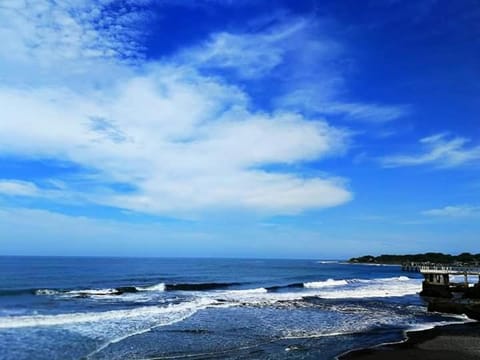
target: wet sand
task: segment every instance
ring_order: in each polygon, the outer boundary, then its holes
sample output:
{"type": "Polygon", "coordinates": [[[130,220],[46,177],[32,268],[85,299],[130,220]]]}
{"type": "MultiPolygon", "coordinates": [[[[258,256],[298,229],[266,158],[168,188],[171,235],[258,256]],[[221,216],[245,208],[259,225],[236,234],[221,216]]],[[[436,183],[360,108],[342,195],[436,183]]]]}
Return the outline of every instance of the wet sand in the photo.
{"type": "Polygon", "coordinates": [[[373,348],[352,351],[340,356],[339,360],[431,360],[480,360],[480,323],[472,323],[444,326],[422,331],[414,331],[406,333],[408,338],[405,342],[396,344],[384,345],[373,348]]]}

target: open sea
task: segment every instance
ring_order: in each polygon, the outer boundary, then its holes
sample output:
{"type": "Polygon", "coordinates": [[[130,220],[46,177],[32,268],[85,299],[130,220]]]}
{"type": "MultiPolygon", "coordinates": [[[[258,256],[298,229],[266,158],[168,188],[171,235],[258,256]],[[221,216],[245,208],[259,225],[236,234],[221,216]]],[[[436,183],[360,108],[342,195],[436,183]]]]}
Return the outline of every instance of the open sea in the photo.
{"type": "Polygon", "coordinates": [[[421,289],[420,274],[401,273],[400,267],[356,265],[333,261],[305,260],[164,259],[158,258],[16,257],[0,257],[0,359],[241,359],[331,359],[348,350],[401,340],[404,330],[464,321],[462,318],[426,312],[426,306],[417,294],[421,289]]]}

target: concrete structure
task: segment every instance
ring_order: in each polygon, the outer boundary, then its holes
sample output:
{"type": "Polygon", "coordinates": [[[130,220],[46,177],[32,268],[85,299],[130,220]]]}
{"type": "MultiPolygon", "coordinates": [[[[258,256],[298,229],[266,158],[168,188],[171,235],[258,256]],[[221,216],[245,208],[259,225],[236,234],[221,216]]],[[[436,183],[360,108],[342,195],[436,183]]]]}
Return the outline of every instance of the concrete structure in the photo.
{"type": "Polygon", "coordinates": [[[423,274],[424,278],[421,295],[431,297],[436,297],[451,298],[457,293],[463,294],[465,298],[480,298],[480,267],[467,266],[461,265],[452,265],[425,263],[410,263],[402,265],[402,270],[419,272],[423,274]],[[450,281],[450,275],[457,276],[463,276],[463,282],[457,283],[450,281]],[[479,281],[470,286],[469,281],[469,276],[477,276],[479,281]]]}

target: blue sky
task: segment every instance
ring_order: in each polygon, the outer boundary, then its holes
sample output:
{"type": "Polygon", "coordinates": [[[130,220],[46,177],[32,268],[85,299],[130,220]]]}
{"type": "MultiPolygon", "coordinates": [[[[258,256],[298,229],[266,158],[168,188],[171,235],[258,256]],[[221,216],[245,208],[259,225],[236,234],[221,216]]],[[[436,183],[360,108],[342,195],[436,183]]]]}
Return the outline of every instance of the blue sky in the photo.
{"type": "Polygon", "coordinates": [[[402,253],[428,251],[478,252],[480,229],[480,10],[474,0],[263,1],[237,0],[160,1],[6,0],[0,7],[0,254],[63,255],[271,257],[306,258],[340,258],[368,253],[402,253]]]}

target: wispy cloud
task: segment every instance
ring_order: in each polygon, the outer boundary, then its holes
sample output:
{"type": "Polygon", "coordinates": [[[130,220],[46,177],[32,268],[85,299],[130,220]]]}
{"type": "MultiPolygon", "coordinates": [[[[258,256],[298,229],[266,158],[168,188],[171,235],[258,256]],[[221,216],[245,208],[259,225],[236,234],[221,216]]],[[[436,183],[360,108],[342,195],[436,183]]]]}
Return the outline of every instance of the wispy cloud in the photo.
{"type": "MultiPolygon", "coordinates": [[[[324,61],[328,57],[335,56],[340,45],[327,39],[319,39],[302,49],[305,44],[304,39],[311,30],[312,22],[303,18],[295,18],[279,24],[268,26],[260,31],[251,31],[235,33],[227,32],[220,32],[212,34],[208,40],[196,46],[186,49],[178,54],[178,60],[200,69],[230,69],[243,78],[256,78],[267,75],[276,70],[275,68],[293,60],[292,55],[307,51],[314,52],[318,61],[324,61]]],[[[284,69],[279,71],[284,76],[284,69]]]]}
{"type": "Polygon", "coordinates": [[[0,178],[0,195],[15,196],[38,196],[39,190],[37,186],[33,183],[24,181],[2,180],[0,178]]]}
{"type": "Polygon", "coordinates": [[[331,103],[321,104],[318,104],[318,111],[328,114],[342,114],[348,118],[360,121],[365,121],[373,123],[383,123],[392,121],[409,115],[411,111],[410,106],[402,105],[393,106],[391,105],[369,104],[363,103],[331,103]]]}
{"type": "Polygon", "coordinates": [[[424,151],[415,154],[387,156],[381,159],[382,164],[386,167],[417,166],[422,165],[431,165],[442,168],[449,168],[464,165],[476,161],[480,161],[480,145],[469,146],[470,140],[466,138],[455,136],[450,136],[444,133],[442,133],[420,139],[420,144],[424,151]]]}
{"type": "Polygon", "coordinates": [[[434,209],[427,210],[422,212],[422,214],[427,216],[442,217],[459,218],[472,217],[480,217],[480,206],[462,205],[458,205],[454,206],[446,206],[442,208],[434,209]]]}
{"type": "Polygon", "coordinates": [[[271,80],[266,83],[274,82],[277,88],[272,92],[274,106],[296,111],[303,111],[320,115],[339,115],[348,120],[360,121],[379,124],[389,122],[408,115],[412,109],[406,105],[377,104],[351,100],[345,97],[346,78],[344,72],[347,67],[347,51],[341,43],[326,36],[321,23],[317,19],[293,17],[280,23],[276,22],[272,25],[262,27],[262,31],[253,31],[241,33],[222,32],[213,34],[208,40],[201,44],[183,51],[179,54],[178,61],[194,66],[200,70],[212,70],[221,69],[230,71],[240,78],[250,80],[265,76],[271,80]]]}

